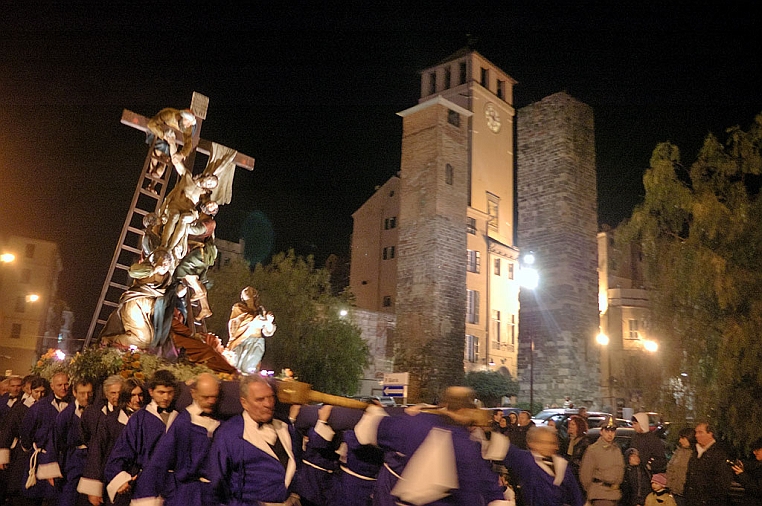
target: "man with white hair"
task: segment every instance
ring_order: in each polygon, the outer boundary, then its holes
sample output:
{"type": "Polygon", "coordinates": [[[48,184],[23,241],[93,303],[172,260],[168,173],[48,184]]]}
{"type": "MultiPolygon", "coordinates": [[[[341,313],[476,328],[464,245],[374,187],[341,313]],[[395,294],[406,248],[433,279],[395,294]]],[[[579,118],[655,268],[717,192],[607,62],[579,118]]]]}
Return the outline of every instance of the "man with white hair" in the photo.
{"type": "Polygon", "coordinates": [[[257,504],[274,503],[290,506],[299,504],[299,498],[293,491],[294,478],[301,463],[301,439],[292,425],[273,418],[276,401],[274,389],[267,379],[257,374],[242,377],[240,384],[240,397],[243,413],[228,420],[215,433],[209,460],[209,474],[216,501],[227,506],[245,506],[257,504]]]}

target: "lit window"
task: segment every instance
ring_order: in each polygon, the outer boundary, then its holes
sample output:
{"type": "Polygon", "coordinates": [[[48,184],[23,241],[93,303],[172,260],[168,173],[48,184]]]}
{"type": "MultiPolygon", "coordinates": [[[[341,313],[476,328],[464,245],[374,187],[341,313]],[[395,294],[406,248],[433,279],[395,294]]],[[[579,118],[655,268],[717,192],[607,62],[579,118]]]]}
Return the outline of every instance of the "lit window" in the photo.
{"type": "Polygon", "coordinates": [[[475,290],[467,290],[467,307],[466,322],[472,324],[479,324],[479,292],[475,290]]]}
{"type": "Polygon", "coordinates": [[[516,329],[516,315],[511,315],[510,329],[511,337],[511,345],[515,345],[516,329]]]}
{"type": "Polygon", "coordinates": [[[479,358],[479,341],[477,337],[472,335],[466,335],[465,344],[465,350],[464,357],[466,361],[473,363],[477,362],[479,358]]]}
{"type": "Polygon", "coordinates": [[[629,319],[628,322],[628,329],[626,333],[627,339],[636,340],[640,338],[639,331],[639,321],[635,319],[629,319]]]}
{"type": "Polygon", "coordinates": [[[489,215],[488,222],[488,228],[495,231],[498,231],[499,209],[499,197],[491,193],[487,192],[487,214],[489,215]]]}
{"type": "Polygon", "coordinates": [[[467,233],[469,234],[476,235],[476,222],[475,218],[469,218],[471,217],[467,218],[467,233]]]}
{"type": "Polygon", "coordinates": [[[480,252],[473,250],[467,250],[467,272],[480,273],[480,252]]]}
{"type": "Polygon", "coordinates": [[[495,339],[499,344],[501,341],[501,312],[497,310],[493,310],[493,326],[494,324],[493,334],[495,339]]]}

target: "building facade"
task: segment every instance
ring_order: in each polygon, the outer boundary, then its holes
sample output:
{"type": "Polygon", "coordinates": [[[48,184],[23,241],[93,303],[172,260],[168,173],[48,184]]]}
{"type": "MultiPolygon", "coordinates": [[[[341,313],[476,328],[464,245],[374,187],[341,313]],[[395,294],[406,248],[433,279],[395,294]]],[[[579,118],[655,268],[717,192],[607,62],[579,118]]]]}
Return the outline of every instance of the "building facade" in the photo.
{"type": "Polygon", "coordinates": [[[11,235],[1,245],[1,252],[6,260],[0,266],[0,373],[10,370],[17,374],[26,374],[41,354],[67,340],[73,319],[70,311],[56,310],[56,300],[58,277],[63,268],[57,244],[51,242],[11,235]],[[53,331],[48,327],[60,319],[62,324],[53,331]]]}
{"type": "Polygon", "coordinates": [[[395,369],[418,374],[424,396],[442,384],[457,381],[464,370],[498,370],[515,378],[518,347],[518,250],[514,242],[514,136],[513,79],[474,50],[465,49],[421,72],[421,96],[417,105],[397,114],[404,118],[400,176],[389,179],[354,215],[350,283],[358,308],[395,314],[396,322],[393,345],[395,369]]]}
{"type": "Polygon", "coordinates": [[[648,390],[653,390],[651,383],[656,374],[648,369],[655,361],[649,358],[650,353],[656,351],[656,341],[649,333],[650,302],[645,282],[640,248],[635,244],[617,245],[612,230],[604,230],[598,234],[599,297],[600,331],[605,337],[601,343],[601,384],[604,406],[619,411],[625,407],[632,407],[636,412],[649,401],[643,394],[648,390]]]}

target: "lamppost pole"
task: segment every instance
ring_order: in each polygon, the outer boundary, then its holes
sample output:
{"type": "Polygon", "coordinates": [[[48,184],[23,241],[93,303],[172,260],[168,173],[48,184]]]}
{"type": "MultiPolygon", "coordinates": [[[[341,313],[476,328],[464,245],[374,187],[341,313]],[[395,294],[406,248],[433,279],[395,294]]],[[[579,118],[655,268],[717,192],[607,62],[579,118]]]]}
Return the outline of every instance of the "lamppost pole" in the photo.
{"type": "MultiPolygon", "coordinates": [[[[520,283],[521,287],[531,290],[536,297],[535,289],[539,286],[539,273],[533,266],[535,262],[535,256],[531,251],[523,257],[522,265],[520,267],[520,283]]],[[[534,398],[534,337],[535,329],[529,330],[530,344],[530,353],[529,360],[530,374],[529,378],[530,382],[530,412],[533,412],[534,398]]],[[[536,306],[534,311],[537,311],[536,306]]]]}
{"type": "Polygon", "coordinates": [[[533,412],[534,398],[533,393],[534,395],[533,386],[534,366],[534,362],[533,358],[534,354],[534,336],[533,332],[530,332],[530,402],[529,406],[530,412],[533,412]]]}

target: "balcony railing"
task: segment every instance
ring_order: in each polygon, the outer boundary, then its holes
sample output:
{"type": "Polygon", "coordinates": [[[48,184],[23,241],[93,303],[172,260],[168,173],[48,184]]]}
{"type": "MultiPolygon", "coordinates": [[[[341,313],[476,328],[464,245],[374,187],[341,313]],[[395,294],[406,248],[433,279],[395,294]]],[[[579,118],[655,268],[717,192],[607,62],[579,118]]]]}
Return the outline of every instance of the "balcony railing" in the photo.
{"type": "Polygon", "coordinates": [[[510,353],[515,351],[515,346],[512,344],[501,342],[495,341],[491,341],[491,350],[497,351],[501,351],[510,353]]]}

